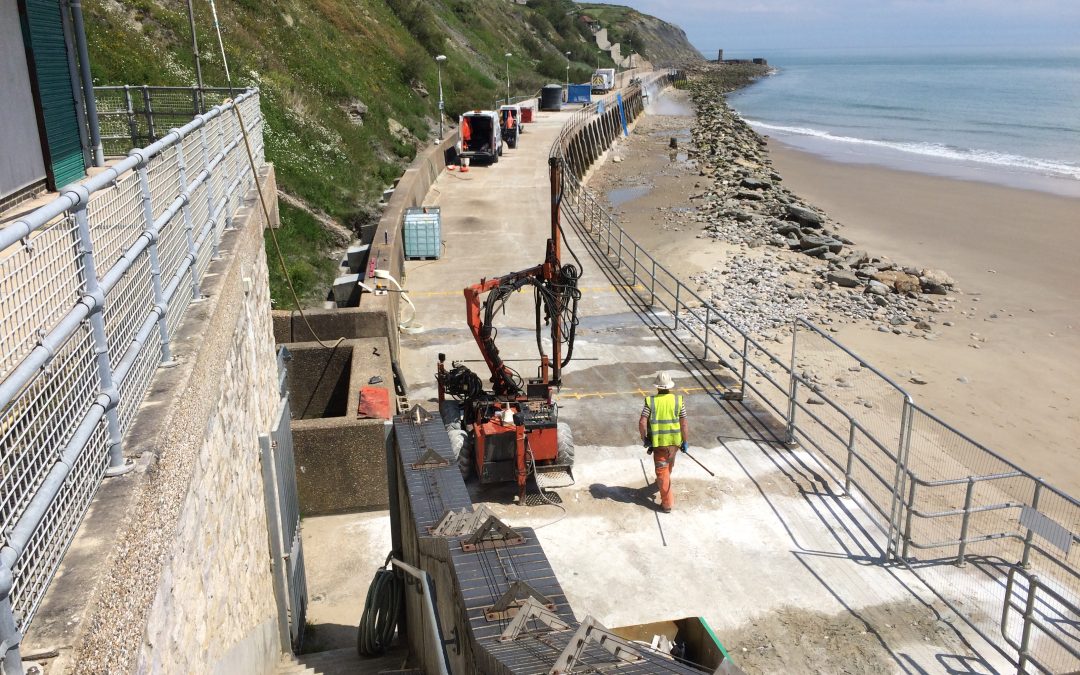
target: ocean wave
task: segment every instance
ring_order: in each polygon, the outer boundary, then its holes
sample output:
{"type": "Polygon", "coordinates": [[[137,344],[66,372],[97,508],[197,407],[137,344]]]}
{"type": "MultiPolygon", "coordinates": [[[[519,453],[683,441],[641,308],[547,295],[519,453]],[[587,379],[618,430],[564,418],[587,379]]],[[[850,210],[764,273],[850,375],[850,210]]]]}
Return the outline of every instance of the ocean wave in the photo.
{"type": "Polygon", "coordinates": [[[747,119],[747,123],[760,130],[764,130],[783,135],[805,136],[823,139],[832,142],[875,147],[933,158],[976,163],[1037,172],[1058,177],[1065,177],[1080,180],[1080,165],[1059,162],[999,152],[964,148],[936,143],[919,143],[886,141],[866,139],[837,135],[821,130],[806,127],[778,125],[747,119]]]}

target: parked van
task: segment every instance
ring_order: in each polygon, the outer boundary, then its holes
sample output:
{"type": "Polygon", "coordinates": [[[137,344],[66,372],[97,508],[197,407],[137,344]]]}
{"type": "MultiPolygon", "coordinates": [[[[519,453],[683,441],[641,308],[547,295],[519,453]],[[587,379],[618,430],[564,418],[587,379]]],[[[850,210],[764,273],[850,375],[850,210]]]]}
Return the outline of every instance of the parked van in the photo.
{"type": "Polygon", "coordinates": [[[604,93],[610,91],[615,88],[616,73],[614,68],[603,68],[595,70],[591,81],[592,93],[604,93]]]}
{"type": "Polygon", "coordinates": [[[521,105],[502,105],[499,110],[501,133],[503,139],[509,148],[513,149],[517,147],[519,136],[523,131],[522,124],[521,105]]]}
{"type": "Polygon", "coordinates": [[[499,114],[494,111],[475,110],[462,114],[459,119],[459,140],[457,145],[459,157],[472,159],[485,159],[492,163],[496,163],[503,152],[503,144],[500,125],[499,114]]]}

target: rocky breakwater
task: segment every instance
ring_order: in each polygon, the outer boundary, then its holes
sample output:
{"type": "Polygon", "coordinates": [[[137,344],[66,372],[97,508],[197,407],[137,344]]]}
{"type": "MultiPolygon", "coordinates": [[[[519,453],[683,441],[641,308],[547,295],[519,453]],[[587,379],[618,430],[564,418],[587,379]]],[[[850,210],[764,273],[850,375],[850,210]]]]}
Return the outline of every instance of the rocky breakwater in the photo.
{"type": "Polygon", "coordinates": [[[785,188],[768,155],[767,142],[728,107],[722,95],[733,89],[728,79],[709,72],[698,73],[689,84],[697,112],[689,153],[700,170],[692,201],[697,205],[692,219],[703,228],[698,237],[717,239],[735,247],[728,251],[727,265],[693,276],[699,291],[746,331],[780,340],[779,332],[799,316],[835,330],[838,323],[874,322],[880,331],[933,339],[937,315],[947,310],[955,299],[947,297],[956,284],[944,271],[902,264],[863,250],[840,232],[841,225],[785,188]]]}

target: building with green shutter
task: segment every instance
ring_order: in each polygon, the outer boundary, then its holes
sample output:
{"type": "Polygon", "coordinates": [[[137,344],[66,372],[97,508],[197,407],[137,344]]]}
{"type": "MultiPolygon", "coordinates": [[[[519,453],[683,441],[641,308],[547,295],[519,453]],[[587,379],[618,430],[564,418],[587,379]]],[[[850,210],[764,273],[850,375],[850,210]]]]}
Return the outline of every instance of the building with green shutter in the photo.
{"type": "Polygon", "coordinates": [[[101,162],[101,156],[94,148],[97,131],[90,74],[86,54],[79,0],[0,0],[0,209],[16,204],[47,190],[57,190],[84,177],[87,167],[101,162]]]}

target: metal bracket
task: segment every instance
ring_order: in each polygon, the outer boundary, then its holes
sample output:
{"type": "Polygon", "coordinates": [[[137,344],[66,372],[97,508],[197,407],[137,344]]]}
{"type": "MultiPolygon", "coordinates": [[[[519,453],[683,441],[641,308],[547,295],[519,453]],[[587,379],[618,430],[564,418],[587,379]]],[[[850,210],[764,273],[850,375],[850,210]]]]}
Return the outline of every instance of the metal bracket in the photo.
{"type": "Polygon", "coordinates": [[[407,413],[408,421],[417,426],[424,424],[432,419],[432,415],[419,404],[415,404],[407,413]]]}
{"type": "Polygon", "coordinates": [[[493,514],[486,506],[482,505],[470,512],[465,506],[459,512],[451,509],[444,514],[437,525],[429,529],[430,533],[437,537],[461,537],[475,532],[493,514]]]}
{"type": "Polygon", "coordinates": [[[544,623],[552,632],[559,632],[569,630],[571,626],[543,605],[531,597],[527,597],[510,623],[499,637],[498,641],[507,642],[516,640],[529,622],[534,619],[544,623]]]}
{"type": "Polygon", "coordinates": [[[442,644],[447,647],[452,646],[456,654],[461,654],[460,645],[460,638],[458,634],[458,630],[455,625],[451,630],[452,638],[442,640],[442,644]]]}
{"type": "Polygon", "coordinates": [[[526,539],[496,517],[492,515],[472,534],[461,540],[461,547],[463,551],[470,552],[485,549],[509,547],[523,543],[526,539]]]}
{"type": "Polygon", "coordinates": [[[34,251],[34,247],[32,242],[29,236],[25,236],[20,239],[21,244],[27,253],[32,254],[34,251]]]}
{"type": "Polygon", "coordinates": [[[491,606],[484,609],[485,617],[489,622],[499,620],[509,619],[515,616],[523,605],[526,599],[533,599],[548,610],[555,610],[555,604],[546,596],[542,594],[525,581],[519,580],[514,580],[506,592],[491,606]]]}
{"type": "Polygon", "coordinates": [[[428,448],[428,450],[415,462],[411,464],[411,468],[415,470],[420,470],[445,467],[449,465],[449,460],[443,457],[432,448],[428,448]]]}
{"type": "Polygon", "coordinates": [[[567,675],[578,671],[574,670],[587,644],[591,642],[597,644],[611,654],[619,661],[625,663],[632,663],[644,660],[639,651],[632,646],[630,642],[613,634],[590,615],[580,625],[577,631],[556,661],[554,666],[548,671],[548,675],[567,675]]]}

